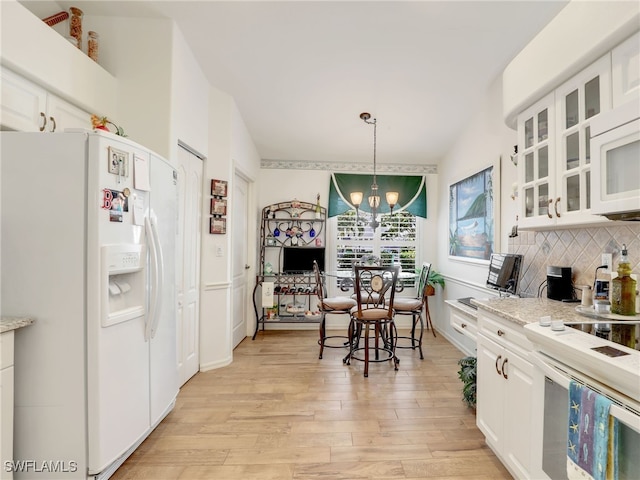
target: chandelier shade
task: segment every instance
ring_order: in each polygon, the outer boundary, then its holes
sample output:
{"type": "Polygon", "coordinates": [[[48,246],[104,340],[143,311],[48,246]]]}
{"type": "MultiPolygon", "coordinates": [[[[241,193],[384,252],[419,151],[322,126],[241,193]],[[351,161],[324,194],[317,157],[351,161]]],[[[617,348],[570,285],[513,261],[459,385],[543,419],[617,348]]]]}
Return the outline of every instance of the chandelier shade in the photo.
{"type": "MultiPolygon", "coordinates": [[[[373,179],[372,174],[332,173],[330,183],[328,201],[328,216],[331,217],[343,214],[350,210],[355,209],[353,194],[359,194],[359,208],[361,212],[371,213],[368,198],[373,179]]],[[[379,191],[392,192],[397,192],[399,196],[392,212],[406,211],[422,218],[427,218],[426,179],[424,175],[377,175],[377,183],[379,191]]],[[[378,209],[378,213],[386,214],[391,213],[388,199],[387,203],[382,202],[378,209]]]]}

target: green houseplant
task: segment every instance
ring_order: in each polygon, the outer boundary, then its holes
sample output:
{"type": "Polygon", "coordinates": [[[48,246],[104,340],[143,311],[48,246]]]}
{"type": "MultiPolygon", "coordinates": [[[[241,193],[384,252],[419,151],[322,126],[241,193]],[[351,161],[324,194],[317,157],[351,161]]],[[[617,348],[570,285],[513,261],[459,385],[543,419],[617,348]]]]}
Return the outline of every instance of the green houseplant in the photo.
{"type": "Polygon", "coordinates": [[[435,286],[440,285],[443,289],[445,286],[445,281],[444,277],[440,273],[433,269],[431,269],[428,276],[427,281],[427,286],[426,290],[429,297],[435,294],[435,286]]]}
{"type": "Polygon", "coordinates": [[[458,371],[458,375],[463,384],[463,388],[462,392],[463,396],[463,400],[469,407],[476,408],[476,388],[477,366],[477,358],[469,356],[470,357],[465,357],[459,360],[458,365],[462,368],[458,371]]]}

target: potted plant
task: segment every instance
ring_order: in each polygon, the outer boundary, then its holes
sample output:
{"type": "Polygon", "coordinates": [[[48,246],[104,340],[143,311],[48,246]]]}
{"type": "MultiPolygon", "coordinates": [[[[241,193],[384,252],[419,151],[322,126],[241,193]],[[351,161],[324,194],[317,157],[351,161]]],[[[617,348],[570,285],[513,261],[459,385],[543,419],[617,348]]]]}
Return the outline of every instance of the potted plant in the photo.
{"type": "Polygon", "coordinates": [[[463,388],[462,392],[463,396],[463,400],[469,407],[476,408],[476,388],[477,366],[477,358],[469,356],[461,359],[458,363],[461,367],[458,373],[459,378],[463,383],[463,388]]]}
{"type": "Polygon", "coordinates": [[[426,290],[428,296],[433,296],[435,293],[435,286],[440,285],[443,289],[445,286],[445,281],[444,277],[440,273],[433,269],[431,269],[428,276],[427,281],[427,285],[426,290]]]}
{"type": "Polygon", "coordinates": [[[123,128],[118,126],[110,120],[105,116],[100,117],[96,115],[92,115],[91,118],[92,127],[98,130],[102,130],[110,132],[109,128],[107,126],[108,124],[112,125],[115,129],[115,134],[124,137],[128,136],[124,132],[123,128]]]}

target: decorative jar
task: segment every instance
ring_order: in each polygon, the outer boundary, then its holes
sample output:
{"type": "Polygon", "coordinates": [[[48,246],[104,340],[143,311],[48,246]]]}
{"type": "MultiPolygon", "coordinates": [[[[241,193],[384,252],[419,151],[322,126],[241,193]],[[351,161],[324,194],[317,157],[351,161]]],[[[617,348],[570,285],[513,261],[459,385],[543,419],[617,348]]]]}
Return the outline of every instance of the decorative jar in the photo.
{"type": "Polygon", "coordinates": [[[73,37],[77,40],[77,45],[79,49],[82,49],[82,25],[83,11],[76,7],[71,7],[70,10],[71,14],[70,19],[70,36],[73,37]]]}
{"type": "Polygon", "coordinates": [[[96,62],[98,62],[99,42],[99,35],[94,31],[88,31],[87,50],[87,54],[90,58],[96,62]]]}

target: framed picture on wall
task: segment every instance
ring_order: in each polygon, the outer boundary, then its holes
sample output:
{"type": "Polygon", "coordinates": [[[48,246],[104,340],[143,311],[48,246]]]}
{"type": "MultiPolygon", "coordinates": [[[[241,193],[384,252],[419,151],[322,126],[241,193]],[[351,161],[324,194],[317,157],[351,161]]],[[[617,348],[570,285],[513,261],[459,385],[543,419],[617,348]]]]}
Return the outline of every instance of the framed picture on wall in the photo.
{"type": "Polygon", "coordinates": [[[499,162],[450,185],[449,190],[449,257],[473,262],[488,263],[492,252],[497,251],[496,238],[497,229],[496,222],[499,200],[496,196],[499,192],[498,180],[499,176],[499,162]]]}
{"type": "Polygon", "coordinates": [[[218,215],[222,216],[226,215],[227,211],[227,200],[219,198],[211,198],[210,215],[218,215]]]}
{"type": "Polygon", "coordinates": [[[211,217],[210,222],[210,234],[226,234],[226,218],[211,217]]]}
{"type": "Polygon", "coordinates": [[[223,180],[211,179],[211,195],[214,196],[227,197],[227,190],[228,182],[223,180]]]}

